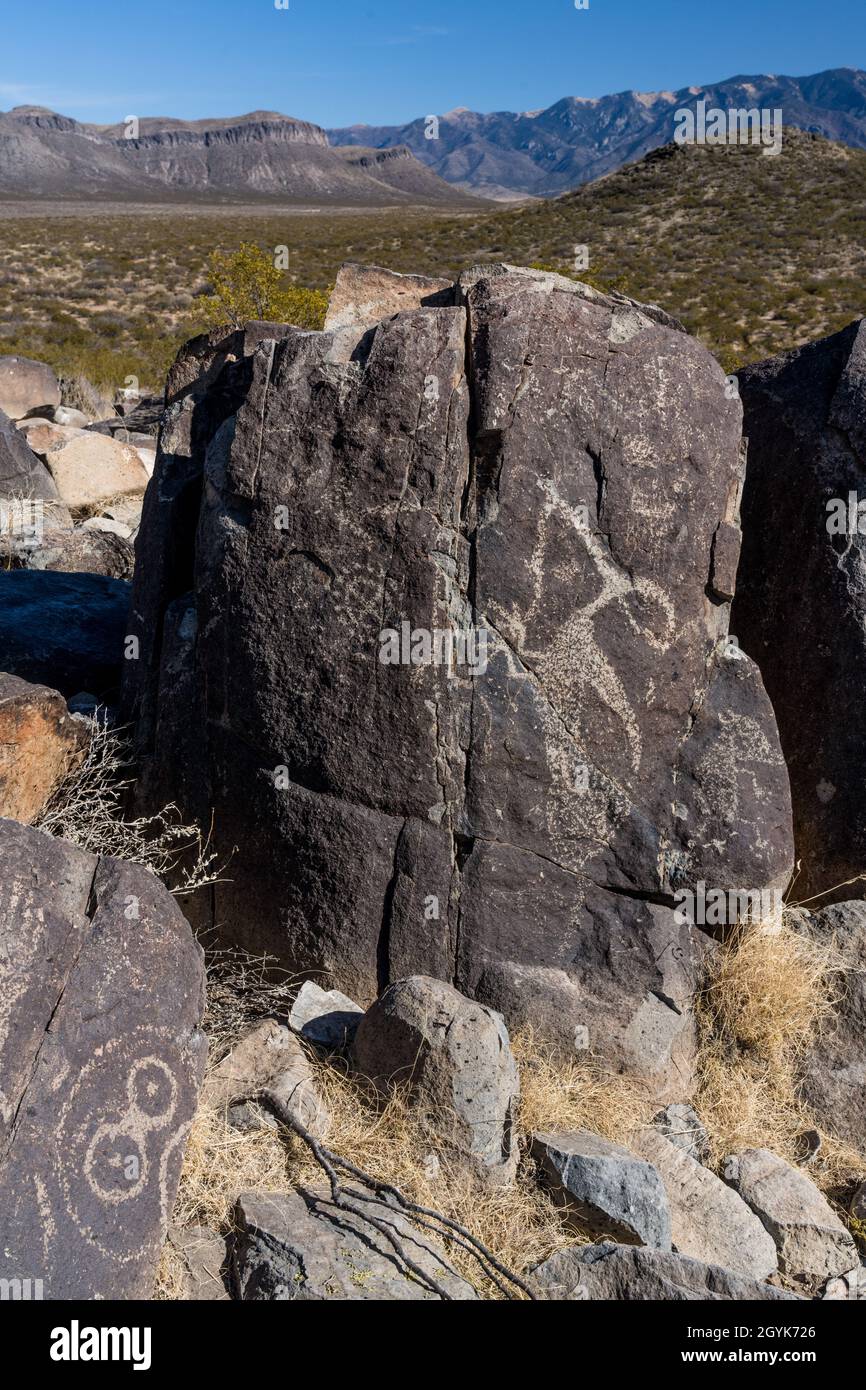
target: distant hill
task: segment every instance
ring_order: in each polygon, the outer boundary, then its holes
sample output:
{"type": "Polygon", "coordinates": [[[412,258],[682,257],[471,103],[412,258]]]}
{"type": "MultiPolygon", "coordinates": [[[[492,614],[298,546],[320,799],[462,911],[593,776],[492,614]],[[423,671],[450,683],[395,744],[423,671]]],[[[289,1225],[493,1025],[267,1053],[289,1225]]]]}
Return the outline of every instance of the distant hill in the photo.
{"type": "Polygon", "coordinates": [[[463,218],[448,236],[450,257],[464,261],[480,258],[545,264],[607,289],[616,288],[639,299],[659,303],[705,341],[728,367],[756,360],[836,330],[866,312],[866,152],[786,128],[780,155],[768,158],[755,146],[667,146],[571,194],[476,221],[463,218]],[[589,270],[575,269],[575,246],[588,246],[589,270]]]}
{"type": "Polygon", "coordinates": [[[405,147],[372,150],[332,148],[320,127],[275,113],[258,111],[242,117],[189,122],[166,118],[141,118],[136,139],[127,139],[125,127],[88,125],[39,107],[19,107],[0,115],[0,197],[93,200],[187,201],[202,198],[212,201],[265,199],[307,203],[375,206],[415,204],[456,206],[466,204],[467,197],[437,176],[405,147]]]}
{"type": "MultiPolygon", "coordinates": [[[[269,249],[284,243],[292,249],[286,283],[326,288],[345,259],[389,266],[397,271],[452,275],[480,260],[538,263],[663,306],[700,337],[729,370],[838,330],[866,312],[866,152],[786,129],[781,154],[769,159],[756,147],[667,147],[560,198],[508,210],[479,202],[455,210],[445,205],[294,211],[260,202],[152,206],[75,207],[72,203],[0,204],[0,283],[4,289],[0,351],[46,359],[59,370],[119,386],[130,373],[156,388],[179,343],[201,329],[196,306],[208,283],[208,259],[215,248],[228,252],[247,240],[269,249]],[[575,269],[575,245],[589,249],[589,269],[575,269]]],[[[342,155],[370,159],[357,148],[342,155]]]]}
{"type": "Polygon", "coordinates": [[[629,91],[593,99],[567,97],[540,111],[481,114],[461,107],[438,118],[438,139],[428,139],[429,124],[427,116],[398,127],[357,125],[327,132],[333,145],[361,145],[379,148],[403,145],[450,184],[492,197],[521,195],[548,196],[559,194],[595,179],[671,141],[674,133],[674,113],[705,98],[711,108],[782,108],[784,124],[856,147],[866,147],[866,72],[846,67],[799,78],[764,74],[734,77],[716,84],[650,93],[629,91]]]}

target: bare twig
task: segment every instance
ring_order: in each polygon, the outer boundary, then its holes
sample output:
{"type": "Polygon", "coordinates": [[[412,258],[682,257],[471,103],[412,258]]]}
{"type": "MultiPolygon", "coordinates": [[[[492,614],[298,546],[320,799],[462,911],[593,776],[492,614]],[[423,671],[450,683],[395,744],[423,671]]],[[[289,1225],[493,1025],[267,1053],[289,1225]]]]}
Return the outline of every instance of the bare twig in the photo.
{"type": "Polygon", "coordinates": [[[351,1202],[371,1203],[382,1197],[391,1197],[403,1212],[415,1219],[420,1226],[455,1241],[464,1249],[468,1249],[478,1261],[485,1275],[506,1297],[510,1297],[507,1284],[511,1284],[532,1301],[537,1301],[537,1297],[529,1285],[497,1259],[490,1250],[464,1227],[444,1214],[421,1206],[411,1201],[394,1185],[379,1180],[322,1145],[273,1092],[263,1089],[255,1098],[269,1106],[282,1124],[299,1138],[310,1150],[328,1179],[333,1204],[360,1217],[384,1235],[409,1270],[445,1301],[450,1301],[450,1295],[429,1275],[419,1269],[407,1255],[403,1247],[386,1225],[367,1211],[359,1211],[351,1202]],[[340,1169],[370,1189],[367,1193],[344,1187],[340,1180],[340,1169]]]}

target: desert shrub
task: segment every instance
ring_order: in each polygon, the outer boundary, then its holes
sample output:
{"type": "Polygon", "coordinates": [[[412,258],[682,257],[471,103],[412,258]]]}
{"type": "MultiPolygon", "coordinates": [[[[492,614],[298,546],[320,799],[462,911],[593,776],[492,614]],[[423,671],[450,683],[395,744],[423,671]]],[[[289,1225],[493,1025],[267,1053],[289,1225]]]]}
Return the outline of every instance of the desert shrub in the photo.
{"type": "Polygon", "coordinates": [[[131,752],[123,730],[115,730],[104,717],[89,720],[89,738],[82,761],[68,772],[41,812],[35,824],[42,831],[71,842],[92,853],[138,863],[166,882],[178,897],[217,881],[216,853],[198,827],[184,824],[178,808],[171,803],[154,816],[130,818],[123,813],[128,791],[133,784],[131,752]]]}
{"type": "Polygon", "coordinates": [[[210,258],[210,276],[213,293],[199,301],[197,308],[210,328],[228,323],[238,327],[248,320],[257,319],[289,323],[304,329],[322,329],[328,301],[328,295],[321,291],[299,287],[286,283],[282,272],[275,267],[271,258],[255,244],[244,242],[237,251],[231,253],[213,252],[210,258]]]}

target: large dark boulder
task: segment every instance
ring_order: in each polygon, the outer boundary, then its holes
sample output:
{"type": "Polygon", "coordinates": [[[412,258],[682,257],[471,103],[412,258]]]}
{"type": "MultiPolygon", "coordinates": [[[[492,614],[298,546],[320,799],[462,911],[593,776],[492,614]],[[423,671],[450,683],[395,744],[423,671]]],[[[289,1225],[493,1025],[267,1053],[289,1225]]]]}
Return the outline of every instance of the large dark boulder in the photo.
{"type": "Polygon", "coordinates": [[[93,574],[70,574],[36,570],[0,571],[0,668],[31,682],[47,685],[69,696],[84,690],[100,695],[108,694],[120,685],[130,592],[129,582],[93,574]]]}
{"type": "Polygon", "coordinates": [[[169,404],[138,543],[130,630],[141,639],[142,660],[126,668],[126,711],[139,718],[145,793],[214,821],[217,843],[238,852],[208,907],[223,932],[304,971],[331,972],[337,985],[366,1003],[393,979],[435,975],[513,1018],[524,1015],[569,1048],[588,1046],[684,1095],[693,1051],[688,1006],[702,955],[700,934],[674,920],[674,894],[704,879],[719,887],[785,886],[792,864],[789,793],[771,709],[755,665],[725,641],[739,538],[740,409],[714,359],[665,314],[551,275],[493,266],[464,276],[455,306],[423,306],[389,317],[353,344],[343,331],[198,345],[203,387],[175,372],[181,394],[169,404]],[[383,664],[384,632],[410,630],[484,636],[475,664],[383,664]]]}
{"type": "Polygon", "coordinates": [[[826,1130],[861,1151],[866,1141],[866,902],[858,901],[835,903],[815,914],[814,925],[817,935],[833,942],[843,967],[838,984],[838,1006],[821,1024],[802,1062],[803,1096],[815,1117],[826,1130]]]}
{"type": "Polygon", "coordinates": [[[241,1193],[235,1213],[236,1234],[232,1246],[232,1279],[234,1296],[241,1301],[442,1301],[474,1301],[477,1296],[472,1286],[458,1274],[435,1239],[417,1228],[388,1201],[374,1201],[345,1210],[334,1205],[329,1189],[305,1189],[283,1193],[241,1193]],[[416,1268],[410,1270],[403,1253],[416,1268]]]}
{"type": "Polygon", "coordinates": [[[150,1297],[205,1061],[205,1040],[199,1029],[204,993],[203,956],[174,900],[151,874],[137,866],[100,858],[11,821],[0,822],[0,1279],[40,1281],[45,1299],[126,1299],[150,1297]]]}
{"type": "Polygon", "coordinates": [[[778,720],[780,737],[790,773],[797,856],[801,863],[795,894],[803,901],[822,893],[824,903],[866,893],[866,885],[846,882],[866,871],[866,810],[862,790],[866,759],[866,728],[860,707],[866,676],[866,319],[835,335],[739,372],[749,462],[742,504],[744,539],[732,625],[743,647],[759,665],[778,720]]]}

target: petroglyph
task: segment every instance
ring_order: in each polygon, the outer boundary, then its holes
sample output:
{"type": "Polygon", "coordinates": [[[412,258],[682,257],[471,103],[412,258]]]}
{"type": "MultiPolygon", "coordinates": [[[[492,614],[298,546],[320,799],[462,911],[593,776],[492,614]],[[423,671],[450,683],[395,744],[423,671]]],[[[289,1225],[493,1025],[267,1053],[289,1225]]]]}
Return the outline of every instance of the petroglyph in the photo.
{"type": "Polygon", "coordinates": [[[159,1247],[175,1195],[183,1148],[204,1066],[204,1039],[197,1030],[203,999],[202,956],[173,900],[154,877],[136,866],[103,860],[15,823],[2,820],[0,834],[6,889],[0,900],[0,947],[10,988],[0,995],[7,1111],[13,1112],[0,1167],[0,1267],[37,1268],[48,1298],[149,1297],[159,1247]],[[140,907],[133,931],[124,913],[131,896],[140,907]],[[10,1033],[12,1010],[18,1021],[10,1033]]]}

